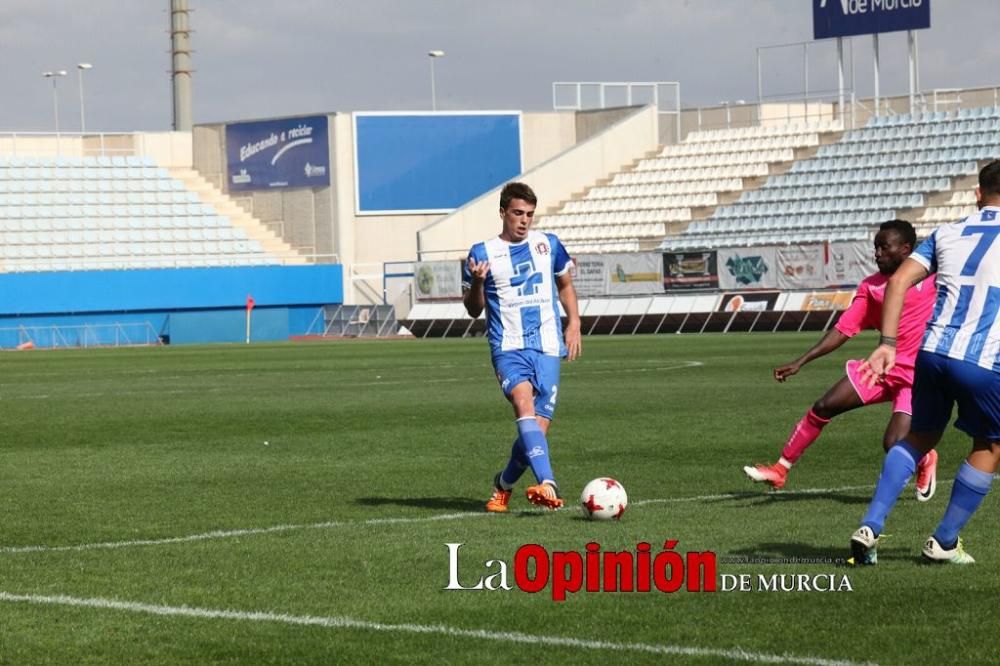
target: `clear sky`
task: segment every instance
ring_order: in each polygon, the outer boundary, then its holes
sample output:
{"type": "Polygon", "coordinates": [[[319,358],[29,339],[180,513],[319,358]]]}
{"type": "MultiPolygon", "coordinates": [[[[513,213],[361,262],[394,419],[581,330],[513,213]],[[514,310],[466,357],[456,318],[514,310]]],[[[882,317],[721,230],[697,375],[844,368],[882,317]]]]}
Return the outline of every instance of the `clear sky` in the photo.
{"type": "MultiPolygon", "coordinates": [[[[429,109],[430,101],[429,49],[447,52],[435,65],[438,109],[551,109],[553,81],[680,81],[683,106],[713,105],[721,101],[757,99],[755,55],[757,47],[808,41],[813,37],[810,0],[281,0],[190,0],[194,67],[194,117],[195,123],[327,111],[429,109]]],[[[0,5],[0,131],[51,131],[54,127],[52,85],[40,73],[65,68],[70,74],[57,84],[62,129],[79,130],[79,96],[76,63],[89,62],[95,67],[83,75],[88,131],[167,130],[171,123],[168,0],[1,0],[0,5]]],[[[923,89],[1000,85],[1000,0],[932,0],[932,29],[919,32],[921,80],[923,89]]],[[[800,47],[764,51],[764,96],[803,91],[803,55],[800,47]]],[[[905,32],[882,35],[882,94],[905,94],[907,87],[905,32]]],[[[835,50],[830,41],[809,46],[809,82],[812,90],[836,87],[835,50]]],[[[858,96],[872,96],[871,37],[853,38],[858,96]]]]}

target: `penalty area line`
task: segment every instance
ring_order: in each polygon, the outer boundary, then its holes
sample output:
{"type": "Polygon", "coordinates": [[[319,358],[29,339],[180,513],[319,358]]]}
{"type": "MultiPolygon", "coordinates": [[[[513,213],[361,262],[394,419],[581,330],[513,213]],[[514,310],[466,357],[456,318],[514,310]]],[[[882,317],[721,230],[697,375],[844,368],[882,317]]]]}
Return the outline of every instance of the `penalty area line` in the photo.
{"type": "Polygon", "coordinates": [[[0,591],[0,601],[4,602],[89,608],[151,615],[252,622],[262,622],[403,634],[422,634],[519,644],[574,648],[583,650],[643,653],[662,655],[723,658],[737,661],[780,664],[801,664],[809,666],[858,666],[871,663],[787,654],[773,654],[749,651],[741,648],[728,649],[582,639],[568,637],[462,628],[445,625],[431,625],[407,623],[396,624],[366,621],[340,616],[293,615],[266,611],[242,611],[142,603],[101,598],[81,598],[63,595],[42,595],[20,594],[0,591]]]}

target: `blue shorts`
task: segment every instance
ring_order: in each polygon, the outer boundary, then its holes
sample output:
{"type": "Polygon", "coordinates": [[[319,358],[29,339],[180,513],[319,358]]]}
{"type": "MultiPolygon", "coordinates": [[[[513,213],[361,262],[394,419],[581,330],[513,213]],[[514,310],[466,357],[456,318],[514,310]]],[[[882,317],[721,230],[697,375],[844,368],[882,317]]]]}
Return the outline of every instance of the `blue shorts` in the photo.
{"type": "Polygon", "coordinates": [[[519,350],[495,353],[491,358],[503,394],[509,398],[514,387],[525,381],[530,382],[534,390],[536,415],[544,417],[551,420],[555,411],[560,373],[560,357],[549,355],[533,350],[519,350]]]}
{"type": "Polygon", "coordinates": [[[943,432],[951,417],[953,406],[957,403],[959,412],[954,426],[974,438],[983,438],[993,441],[1000,441],[1000,374],[971,363],[926,351],[920,351],[916,359],[911,429],[916,432],[943,432]]]}

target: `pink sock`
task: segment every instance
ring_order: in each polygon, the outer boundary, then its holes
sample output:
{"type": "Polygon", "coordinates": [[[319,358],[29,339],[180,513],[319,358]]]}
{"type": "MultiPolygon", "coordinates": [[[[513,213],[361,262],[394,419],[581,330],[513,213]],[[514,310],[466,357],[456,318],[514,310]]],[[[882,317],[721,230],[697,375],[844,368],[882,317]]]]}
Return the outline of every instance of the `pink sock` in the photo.
{"type": "Polygon", "coordinates": [[[793,430],[782,451],[782,457],[790,464],[794,464],[811,444],[818,438],[823,429],[831,420],[820,417],[810,408],[793,430]]]}

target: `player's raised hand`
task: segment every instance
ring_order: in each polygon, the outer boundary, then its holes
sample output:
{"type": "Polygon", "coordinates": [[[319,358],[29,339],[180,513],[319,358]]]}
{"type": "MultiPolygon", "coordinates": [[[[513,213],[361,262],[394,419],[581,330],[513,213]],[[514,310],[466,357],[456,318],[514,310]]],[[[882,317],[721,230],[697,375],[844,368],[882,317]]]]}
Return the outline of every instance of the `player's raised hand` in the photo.
{"type": "Polygon", "coordinates": [[[773,372],[774,379],[779,382],[784,382],[790,377],[798,373],[801,368],[801,364],[797,362],[793,362],[774,369],[773,372]]]}
{"type": "Polygon", "coordinates": [[[490,266],[488,261],[476,262],[471,256],[468,260],[468,267],[471,275],[474,282],[480,283],[484,282],[490,266]]]}

